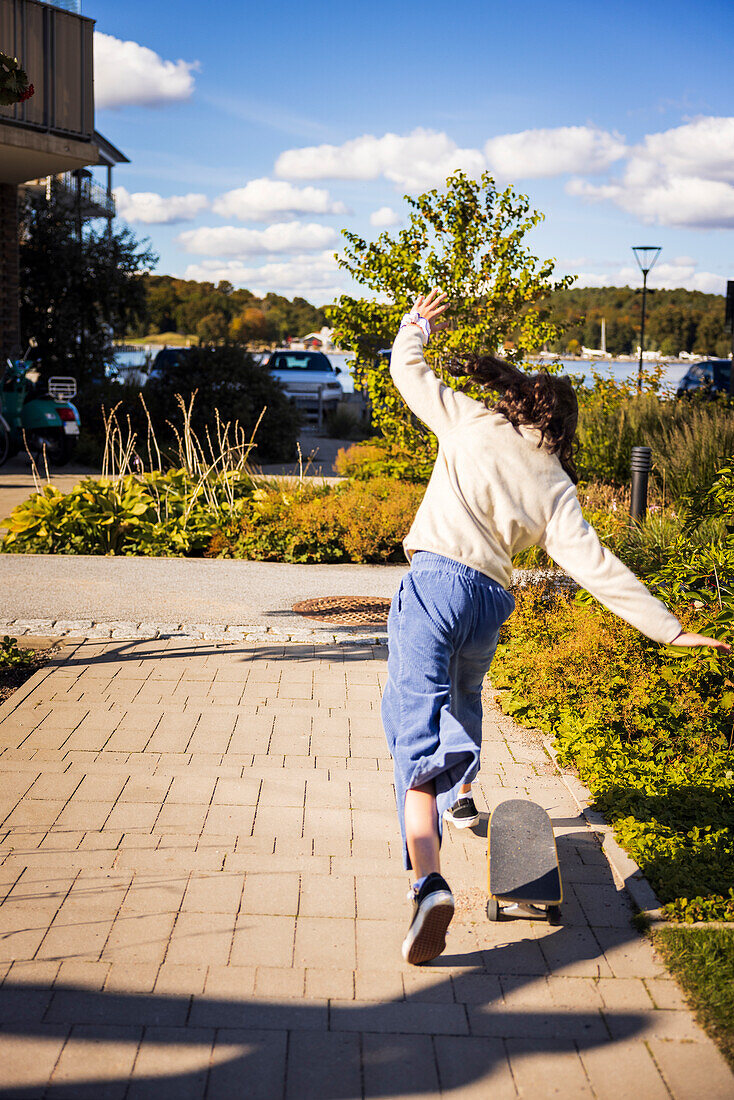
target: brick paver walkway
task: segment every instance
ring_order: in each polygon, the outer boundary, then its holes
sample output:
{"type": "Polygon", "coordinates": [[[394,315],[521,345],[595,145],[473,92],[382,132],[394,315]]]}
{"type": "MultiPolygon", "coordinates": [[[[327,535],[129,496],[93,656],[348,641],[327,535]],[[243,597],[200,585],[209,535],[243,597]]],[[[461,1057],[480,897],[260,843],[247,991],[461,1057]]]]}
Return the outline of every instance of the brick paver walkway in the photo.
{"type": "Polygon", "coordinates": [[[490,1097],[715,1100],[734,1097],[734,1078],[682,1002],[677,988],[645,941],[632,932],[627,908],[597,842],[541,748],[508,722],[488,718],[478,796],[486,809],[509,796],[528,793],[547,807],[556,825],[567,894],[562,927],[527,921],[489,924],[484,914],[485,842],[480,835],[449,832],[444,846],[446,874],[458,898],[447,954],[430,966],[410,969],[399,958],[408,915],[393,805],[391,770],[378,717],[386,651],[368,647],[249,647],[179,640],[79,645],[51,670],[41,672],[0,709],[0,1074],[1,1096],[233,1098],[490,1097]]]}

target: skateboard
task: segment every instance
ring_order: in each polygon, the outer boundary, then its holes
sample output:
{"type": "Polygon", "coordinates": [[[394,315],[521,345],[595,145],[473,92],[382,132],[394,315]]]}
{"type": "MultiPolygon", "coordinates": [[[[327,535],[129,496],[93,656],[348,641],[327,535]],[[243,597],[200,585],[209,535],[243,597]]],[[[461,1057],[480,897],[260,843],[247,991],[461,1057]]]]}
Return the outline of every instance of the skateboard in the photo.
{"type": "Polygon", "coordinates": [[[528,800],[512,799],[500,803],[491,814],[488,833],[488,892],[487,915],[490,921],[499,921],[504,913],[508,916],[547,920],[551,924],[559,923],[562,886],[555,839],[552,824],[546,812],[538,805],[528,800]]]}

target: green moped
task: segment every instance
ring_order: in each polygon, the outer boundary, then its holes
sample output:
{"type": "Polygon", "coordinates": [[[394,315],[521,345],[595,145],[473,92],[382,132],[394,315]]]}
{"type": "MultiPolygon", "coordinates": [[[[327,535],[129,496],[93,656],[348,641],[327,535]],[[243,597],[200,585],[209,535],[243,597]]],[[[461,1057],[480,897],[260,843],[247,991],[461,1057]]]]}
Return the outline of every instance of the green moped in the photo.
{"type": "Polygon", "coordinates": [[[50,465],[64,465],[72,456],[80,432],[80,416],[71,400],[76,394],[76,380],[68,377],[51,377],[45,386],[39,382],[38,364],[28,359],[8,360],[0,377],[0,465],[23,448],[27,450],[35,461],[45,461],[50,465]]]}

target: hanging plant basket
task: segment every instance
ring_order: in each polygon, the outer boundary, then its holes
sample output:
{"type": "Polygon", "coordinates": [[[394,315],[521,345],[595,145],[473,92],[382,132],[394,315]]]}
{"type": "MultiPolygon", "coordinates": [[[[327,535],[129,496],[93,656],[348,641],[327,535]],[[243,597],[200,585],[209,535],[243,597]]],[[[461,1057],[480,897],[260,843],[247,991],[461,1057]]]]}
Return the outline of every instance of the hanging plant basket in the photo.
{"type": "Polygon", "coordinates": [[[29,83],[27,75],[21,67],[17,58],[12,58],[0,52],[0,106],[10,106],[25,101],[34,95],[34,86],[29,83]]]}

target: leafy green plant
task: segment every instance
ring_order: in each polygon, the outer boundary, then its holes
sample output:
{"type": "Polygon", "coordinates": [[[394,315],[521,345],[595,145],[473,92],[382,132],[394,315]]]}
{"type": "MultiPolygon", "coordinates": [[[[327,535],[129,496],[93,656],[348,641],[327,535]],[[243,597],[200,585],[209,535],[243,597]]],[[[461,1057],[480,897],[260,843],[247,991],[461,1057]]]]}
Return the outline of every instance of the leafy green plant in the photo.
{"type": "Polygon", "coordinates": [[[391,445],[383,439],[374,438],[348,448],[339,450],[335,464],[338,474],[358,480],[365,480],[388,477],[407,482],[426,484],[429,479],[435,457],[431,449],[415,454],[397,445],[391,445]]]}
{"type": "Polygon", "coordinates": [[[351,406],[341,405],[334,411],[328,413],[326,417],[326,428],[330,437],[336,439],[361,441],[367,439],[372,434],[372,430],[351,406]]]}
{"type": "Polygon", "coordinates": [[[253,444],[238,425],[223,424],[217,417],[215,439],[208,433],[205,449],[192,429],[193,397],[187,404],[179,397],[180,427],[173,426],[178,446],[178,467],[165,470],[150,417],[145,448],[150,468],[146,471],[138,449],[138,437],[129,424],[121,423],[115,409],[105,416],[106,431],[102,478],[84,478],[66,495],[50,482],[13,510],[6,524],[9,529],[0,546],[4,552],[161,556],[201,554],[217,529],[235,525],[255,487],[247,462],[253,444]]]}
{"type": "MultiPolygon", "coordinates": [[[[553,260],[540,261],[528,248],[524,238],[544,217],[532,209],[527,196],[516,194],[510,186],[499,192],[492,177],[485,173],[478,182],[459,171],[447,178],[445,189],[405,198],[411,209],[408,227],[392,237],[386,232],[370,244],[352,232],[344,231],[347,244],[344,254],[336,259],[355,281],[387,299],[386,305],[374,300],[343,295],[328,312],[340,346],[351,349],[355,356],[353,371],[357,386],[366,390],[371,402],[374,425],[390,444],[420,459],[435,453],[435,440],[407,409],[390,378],[388,358],[377,353],[392,343],[400,320],[419,292],[425,294],[436,284],[444,288],[452,303],[450,328],[434,337],[427,350],[428,361],[437,369],[458,350],[493,351],[504,344],[508,358],[520,365],[527,351],[540,348],[560,332],[544,303],[551,291],[570,285],[571,278],[553,279],[553,260]]],[[[456,388],[460,383],[446,376],[446,381],[456,388]]]]}
{"type": "Polygon", "coordinates": [[[664,913],[669,919],[690,922],[721,920],[734,922],[734,888],[730,888],[725,895],[714,895],[705,898],[700,896],[693,898],[678,898],[664,906],[664,913]]]}
{"type": "Polygon", "coordinates": [[[279,486],[261,485],[253,495],[252,506],[243,513],[236,530],[220,531],[213,537],[206,556],[309,563],[348,562],[381,563],[404,560],[402,544],[423,493],[424,488],[384,478],[332,486],[320,486],[304,482],[279,486]]]}
{"type": "Polygon", "coordinates": [[[642,394],[637,394],[635,381],[608,379],[592,369],[593,387],[578,386],[579,412],[577,468],[581,479],[605,481],[618,485],[629,484],[631,449],[637,445],[650,445],[653,455],[652,481],[668,500],[676,500],[693,493],[705,492],[711,484],[719,467],[734,453],[734,406],[728,400],[712,401],[699,400],[677,401],[662,393],[660,383],[662,367],[645,369],[642,394]]]}
{"type": "MultiPolygon", "coordinates": [[[[525,724],[536,725],[554,736],[560,762],[575,765],[621,842],[641,866],[664,904],[673,903],[675,913],[700,912],[723,920],[731,911],[730,889],[734,854],[734,687],[732,658],[712,650],[657,646],[582,593],[571,599],[555,588],[535,586],[516,592],[516,610],[503,631],[491,675],[504,709],[525,724]]],[[[668,561],[645,578],[678,616],[686,630],[730,638],[734,619],[734,475],[726,466],[706,495],[688,504],[668,561]],[[706,520],[710,541],[697,545],[687,541],[706,520]]]]}
{"type": "Polygon", "coordinates": [[[5,670],[17,668],[26,668],[34,665],[34,655],[32,651],[19,647],[17,640],[7,635],[5,635],[0,642],[0,670],[5,670]]]}

